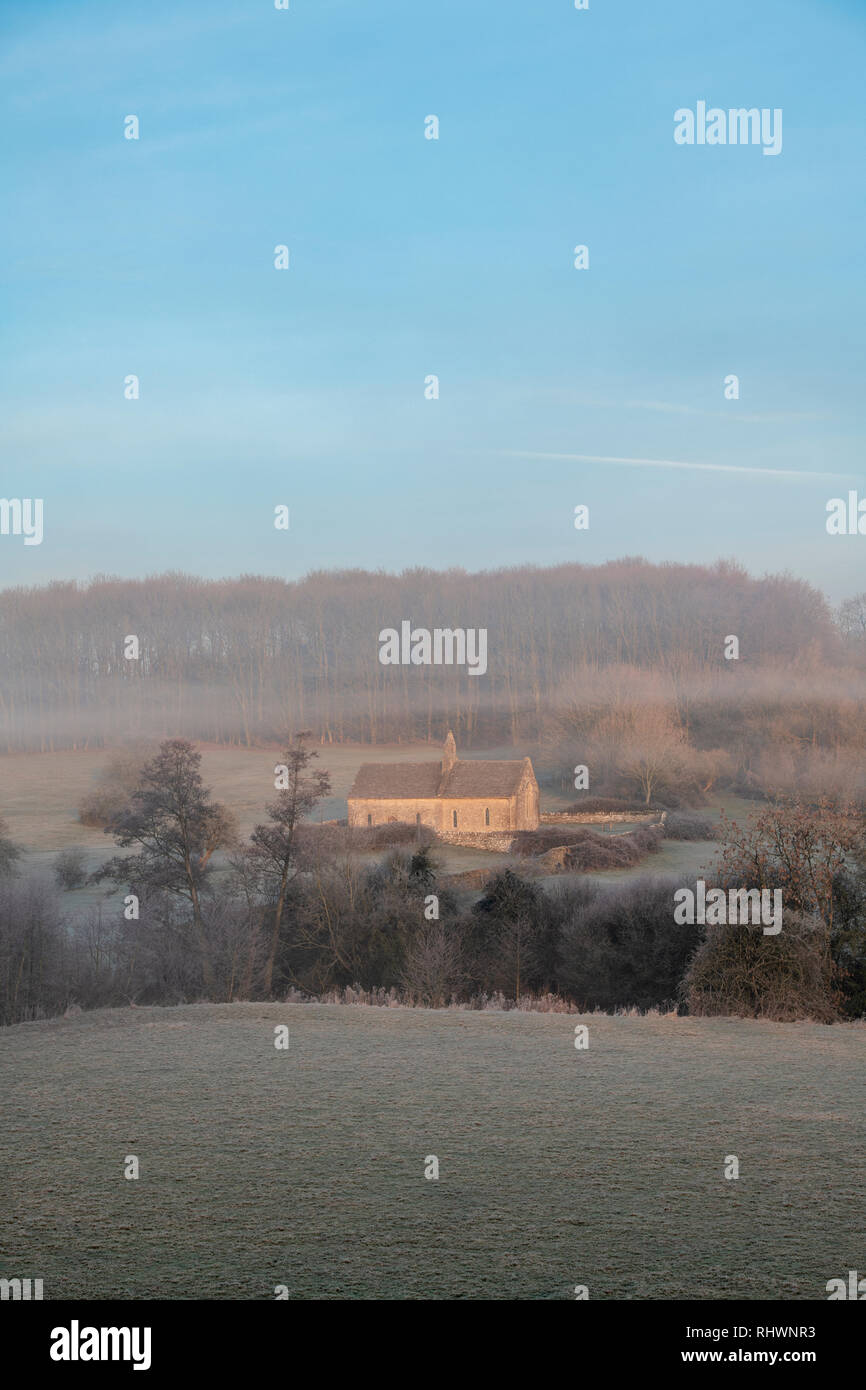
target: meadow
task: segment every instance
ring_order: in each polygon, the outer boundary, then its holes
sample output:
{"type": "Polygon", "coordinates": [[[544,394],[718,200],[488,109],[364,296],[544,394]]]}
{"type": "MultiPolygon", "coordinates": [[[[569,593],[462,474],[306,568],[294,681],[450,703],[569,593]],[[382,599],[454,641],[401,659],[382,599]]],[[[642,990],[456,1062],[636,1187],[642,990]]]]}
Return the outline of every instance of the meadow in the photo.
{"type": "Polygon", "coordinates": [[[280,1284],[292,1299],[570,1299],[583,1283],[593,1299],[822,1299],[827,1280],[862,1266],[864,1245],[862,1080],[866,1063],[866,1027],[717,1019],[422,1010],[321,1005],[240,1003],[109,1010],[18,1025],[0,1032],[0,1060],[6,1080],[0,1152],[5,1197],[0,1232],[0,1276],[43,1277],[46,1298],[271,1299],[280,1284]],[[589,1050],[574,1049],[575,1023],[589,1025],[589,1050]],[[133,1153],[140,1161],[139,1180],[124,1178],[124,1162],[133,1153]],[[274,1028],[290,1027],[289,1050],[274,1048],[274,1028]],[[726,1155],[739,1157],[740,1178],[724,1179],[726,1155]],[[423,1177],[429,1155],[439,1159],[439,1181],[423,1177]]]}
{"type": "MultiPolygon", "coordinates": [[[[0,815],[6,818],[12,839],[24,849],[24,865],[28,872],[49,874],[56,853],[74,847],[83,849],[88,870],[94,869],[115,851],[114,842],[99,829],[80,825],[76,809],[82,797],[91,789],[110,755],[104,750],[63,751],[14,754],[0,758],[0,815]]],[[[273,768],[279,752],[277,746],[251,749],[202,744],[202,776],[217,800],[225,802],[237,817],[241,835],[245,838],[263,815],[265,803],[273,798],[273,768]]],[[[435,760],[438,749],[426,744],[378,746],[330,745],[320,746],[317,766],[329,771],[333,793],[316,807],[313,820],[341,819],[347,815],[346,798],[360,764],[369,761],[389,762],[435,760]]],[[[713,842],[664,841],[659,852],[635,868],[611,870],[592,876],[615,883],[644,874],[694,876],[713,860],[717,847],[713,842]]],[[[445,873],[458,873],[481,868],[494,868],[508,861],[505,855],[456,846],[438,846],[436,852],[445,873]]],[[[747,815],[754,805],[729,795],[714,801],[704,812],[715,819],[722,805],[732,814],[747,815]]],[[[63,895],[69,907],[87,908],[104,899],[104,890],[84,889],[63,895]]],[[[544,786],[541,797],[541,810],[559,810],[574,797],[544,786]]],[[[473,757],[521,757],[526,749],[493,748],[473,757]]],[[[627,832],[632,826],[621,822],[614,830],[627,832]]]]}

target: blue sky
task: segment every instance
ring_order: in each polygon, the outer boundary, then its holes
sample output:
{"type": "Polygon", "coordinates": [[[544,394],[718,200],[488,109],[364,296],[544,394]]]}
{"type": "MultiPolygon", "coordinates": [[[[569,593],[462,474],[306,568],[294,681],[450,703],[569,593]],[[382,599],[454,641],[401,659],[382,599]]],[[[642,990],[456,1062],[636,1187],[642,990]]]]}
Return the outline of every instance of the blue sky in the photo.
{"type": "Polygon", "coordinates": [[[0,496],[44,498],[45,538],[39,547],[0,535],[0,585],[178,569],[209,576],[255,572],[297,577],[315,568],[493,567],[644,555],[657,561],[739,558],[755,573],[789,568],[839,599],[866,586],[866,537],[827,536],[825,502],[866,484],[864,461],[864,196],[866,4],[849,0],[730,0],[714,6],[687,0],[595,0],[581,13],[567,0],[369,0],[293,0],[287,13],[265,0],[149,0],[147,5],[2,2],[3,185],[9,216],[1,237],[0,496]],[[675,109],[707,104],[783,109],[783,152],[770,158],[754,147],[679,147],[673,141],[675,109]],[[292,509],[288,534],[271,525],[278,502],[292,509]],[[574,270],[572,247],[589,245],[590,269],[574,270]],[[573,529],[577,503],[590,505],[590,530],[573,529]],[[273,269],[273,248],[289,245],[291,269],[273,269]],[[723,399],[726,374],[740,376],[740,400],[723,399]],[[141,399],[124,400],[124,377],[139,375],[141,399]],[[424,377],[440,376],[440,400],[424,400],[424,377]],[[140,117],[140,140],[122,138],[127,114],[140,117]],[[439,116],[440,140],[424,139],[426,115],[439,116]]]}

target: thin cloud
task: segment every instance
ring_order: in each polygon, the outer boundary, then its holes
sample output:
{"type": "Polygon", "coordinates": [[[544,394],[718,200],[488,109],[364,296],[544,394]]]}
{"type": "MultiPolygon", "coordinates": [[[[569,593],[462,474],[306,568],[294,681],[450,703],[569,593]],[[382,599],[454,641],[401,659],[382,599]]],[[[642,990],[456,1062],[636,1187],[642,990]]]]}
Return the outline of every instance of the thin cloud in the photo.
{"type": "Polygon", "coordinates": [[[686,405],[656,401],[630,401],[626,403],[626,409],[643,409],[666,413],[694,414],[699,412],[693,407],[686,405]]]}
{"type": "Polygon", "coordinates": [[[826,415],[812,411],[743,412],[738,409],[718,410],[709,410],[682,404],[658,401],[627,401],[626,409],[643,409],[663,413],[707,416],[745,423],[783,423],[827,419],[826,415]]]}
{"type": "Polygon", "coordinates": [[[500,454],[518,457],[545,460],[570,461],[607,464],[618,466],[642,467],[743,474],[784,478],[811,478],[822,479],[833,478],[848,479],[856,476],[848,473],[820,472],[801,470],[764,468],[760,467],[652,459],[540,452],[525,450],[500,450],[500,454]]]}

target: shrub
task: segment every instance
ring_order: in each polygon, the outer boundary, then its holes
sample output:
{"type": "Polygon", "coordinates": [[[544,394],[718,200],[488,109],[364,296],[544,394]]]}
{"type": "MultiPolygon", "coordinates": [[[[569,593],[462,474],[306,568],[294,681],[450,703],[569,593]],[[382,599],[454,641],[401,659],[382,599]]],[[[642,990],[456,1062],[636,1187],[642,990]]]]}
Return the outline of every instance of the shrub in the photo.
{"type": "Polygon", "coordinates": [[[675,885],[667,880],[643,879],[615,888],[596,887],[583,901],[575,901],[560,934],[558,980],[559,992],[574,1000],[583,1008],[617,1009],[626,1007],[671,1009],[678,999],[680,983],[689,961],[701,939],[702,927],[674,923],[673,914],[675,885]]]}
{"type": "Polygon", "coordinates": [[[663,831],[657,826],[647,826],[625,835],[605,837],[596,835],[568,847],[565,859],[565,868],[574,871],[584,871],[631,867],[639,863],[645,856],[658,850],[663,838],[663,831]]]}
{"type": "Polygon", "coordinates": [[[833,958],[837,968],[841,999],[841,1008],[845,1017],[852,1018],[866,1017],[866,869],[856,870],[851,866],[837,874],[833,884],[834,909],[831,942],[833,958]]]}
{"type": "Polygon", "coordinates": [[[392,822],[377,826],[348,827],[347,822],[330,821],[321,823],[311,822],[301,823],[296,829],[296,840],[300,856],[306,866],[344,855],[353,850],[361,853],[399,846],[428,846],[435,842],[436,837],[430,829],[409,823],[392,822]]]}
{"type": "Polygon", "coordinates": [[[549,992],[555,971],[557,923],[539,886],[528,882],[512,869],[506,868],[491,875],[482,894],[463,925],[464,957],[471,989],[505,993],[506,997],[520,998],[523,992],[549,992]]]}
{"type": "Polygon", "coordinates": [[[593,836],[594,832],[577,827],[561,826],[542,826],[535,830],[517,832],[512,842],[512,853],[518,856],[529,857],[540,855],[554,848],[575,842],[585,836],[593,836]]]}
{"type": "Polygon", "coordinates": [[[97,787],[83,796],[78,808],[78,820],[81,825],[94,828],[104,828],[126,803],[126,798],[108,788],[97,787]]]}
{"type": "Polygon", "coordinates": [[[400,981],[412,1000],[431,1007],[442,1007],[451,999],[459,995],[466,982],[462,945],[459,934],[454,928],[442,922],[433,921],[417,932],[407,947],[400,981]]]}
{"type": "Polygon", "coordinates": [[[20,876],[5,878],[0,883],[0,1025],[61,1013],[69,1002],[66,962],[67,944],[53,891],[48,883],[38,878],[20,876]]]}
{"type": "Polygon", "coordinates": [[[153,750],[148,744],[118,751],[111,756],[99,775],[97,783],[82,799],[78,808],[78,822],[85,826],[104,829],[113,818],[124,810],[139,782],[141,770],[153,750]]]}
{"type": "Polygon", "coordinates": [[[828,935],[820,920],[787,912],[783,931],[776,936],[765,936],[760,926],[733,924],[709,928],[684,977],[681,996],[691,1014],[706,1016],[730,1015],[788,1021],[809,1018],[828,1023],[839,1017],[839,999],[835,967],[828,948],[828,935]]]}
{"type": "Polygon", "coordinates": [[[0,816],[0,876],[15,874],[18,859],[20,858],[21,851],[8,836],[6,822],[0,816]]]}
{"type": "Polygon", "coordinates": [[[512,847],[515,855],[536,856],[559,848],[564,852],[558,856],[558,867],[564,871],[582,872],[632,867],[659,848],[664,833],[658,826],[643,826],[630,833],[614,836],[600,834],[588,828],[572,828],[542,827],[539,831],[521,832],[516,836],[512,847]]]}
{"type": "Polygon", "coordinates": [[[711,840],[716,838],[718,828],[717,823],[705,817],[685,812],[673,811],[667,813],[663,825],[664,836],[669,839],[684,841],[692,841],[711,840]]]}
{"type": "Polygon", "coordinates": [[[419,843],[431,844],[435,838],[432,831],[423,826],[419,828],[415,824],[394,822],[353,830],[353,837],[361,837],[361,844],[371,849],[376,849],[400,845],[419,843]]]}
{"type": "Polygon", "coordinates": [[[61,889],[74,890],[83,886],[87,879],[86,866],[86,858],[83,850],[79,848],[71,848],[60,853],[55,860],[54,867],[54,872],[56,883],[61,889]]]}

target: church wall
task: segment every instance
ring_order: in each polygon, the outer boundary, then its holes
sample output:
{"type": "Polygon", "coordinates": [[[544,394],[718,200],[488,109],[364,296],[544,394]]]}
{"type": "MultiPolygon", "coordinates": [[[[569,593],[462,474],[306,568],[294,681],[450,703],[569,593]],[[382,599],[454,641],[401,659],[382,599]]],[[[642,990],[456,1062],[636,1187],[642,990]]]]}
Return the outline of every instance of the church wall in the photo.
{"type": "Polygon", "coordinates": [[[447,798],[437,799],[385,798],[350,798],[348,805],[349,826],[367,827],[369,815],[373,826],[386,824],[390,821],[415,823],[417,814],[421,816],[421,824],[437,832],[490,832],[517,829],[518,814],[515,798],[447,798]],[[457,811],[457,827],[453,823],[453,814],[457,811]],[[484,813],[489,810],[489,825],[484,813]]]}
{"type": "Polygon", "coordinates": [[[350,826],[367,827],[369,814],[373,827],[394,821],[412,824],[416,822],[416,816],[420,814],[422,825],[437,832],[443,825],[441,803],[438,799],[428,798],[351,798],[348,803],[348,818],[350,826]]]}
{"type": "Polygon", "coordinates": [[[448,798],[443,800],[444,815],[442,829],[447,832],[491,832],[499,830],[509,830],[513,828],[513,798],[448,798]],[[453,823],[453,814],[457,811],[457,827],[453,823]],[[489,824],[485,815],[489,810],[489,824]]]}
{"type": "Polygon", "coordinates": [[[531,830],[539,827],[539,798],[537,782],[533,776],[527,776],[522,782],[517,794],[516,802],[517,816],[514,828],[531,830]]]}

